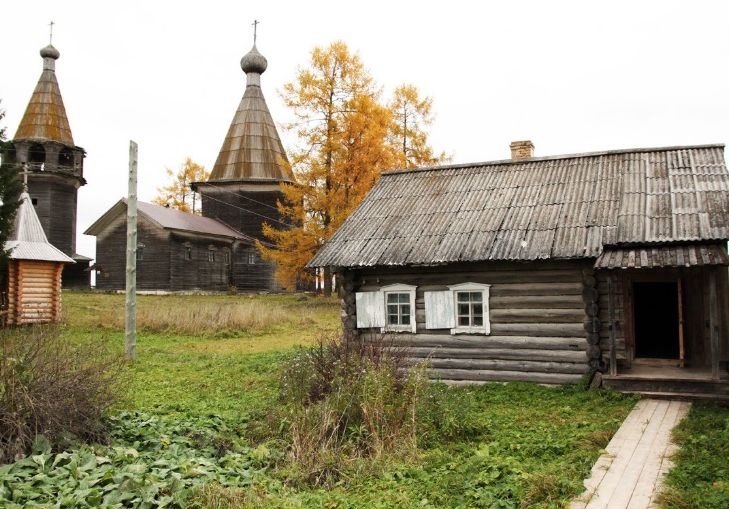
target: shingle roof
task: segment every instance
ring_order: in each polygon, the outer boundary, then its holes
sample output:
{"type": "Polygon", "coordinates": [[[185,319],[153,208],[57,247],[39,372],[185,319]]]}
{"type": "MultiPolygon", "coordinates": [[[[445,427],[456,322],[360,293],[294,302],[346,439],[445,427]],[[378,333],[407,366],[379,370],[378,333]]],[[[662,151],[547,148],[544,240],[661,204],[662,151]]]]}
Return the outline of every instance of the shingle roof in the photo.
{"type": "Polygon", "coordinates": [[[3,248],[10,251],[9,259],[49,261],[68,263],[75,263],[74,260],[49,243],[27,192],[23,192],[20,197],[20,204],[17,210],[13,232],[5,243],[3,248]]]}
{"type": "Polygon", "coordinates": [[[665,245],[621,248],[617,247],[607,247],[597,259],[594,266],[599,269],[636,268],[684,267],[708,265],[729,265],[729,257],[724,247],[715,244],[691,244],[687,245],[665,245]]]}
{"type": "MultiPolygon", "coordinates": [[[[160,226],[161,228],[240,239],[251,240],[251,238],[214,219],[192,214],[150,203],[138,201],[137,204],[139,213],[160,226]]],[[[85,231],[85,235],[99,235],[119,214],[126,213],[126,199],[121,199],[85,231]]]]}
{"type": "Polygon", "coordinates": [[[729,175],[723,156],[724,145],[625,150],[450,166],[386,173],[332,238],[308,265],[343,267],[447,263],[468,261],[598,257],[606,245],[664,243],[668,242],[729,239],[729,175]]]}
{"type": "Polygon", "coordinates": [[[234,180],[269,180],[293,182],[293,177],[285,164],[287,157],[260,87],[260,77],[265,68],[265,58],[259,54],[255,47],[240,62],[247,74],[247,85],[242,99],[232,121],[210,176],[209,181],[234,180]],[[251,66],[251,62],[259,63],[251,66]]]}
{"type": "Polygon", "coordinates": [[[55,61],[60,54],[51,46],[41,49],[41,55],[44,61],[42,73],[37,84],[17,130],[14,139],[19,140],[54,141],[70,146],[74,146],[73,138],[55,72],[55,61]]]}

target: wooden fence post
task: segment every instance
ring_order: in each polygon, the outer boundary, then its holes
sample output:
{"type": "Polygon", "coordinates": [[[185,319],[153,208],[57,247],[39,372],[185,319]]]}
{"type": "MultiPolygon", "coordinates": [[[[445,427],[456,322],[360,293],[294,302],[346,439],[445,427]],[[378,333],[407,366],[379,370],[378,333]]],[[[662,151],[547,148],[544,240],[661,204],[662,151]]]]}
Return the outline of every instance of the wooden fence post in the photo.
{"type": "Polygon", "coordinates": [[[136,358],[136,262],[137,240],[137,161],[138,147],[136,142],[130,140],[129,153],[129,181],[127,205],[127,238],[126,261],[125,341],[125,356],[132,361],[136,358]]]}

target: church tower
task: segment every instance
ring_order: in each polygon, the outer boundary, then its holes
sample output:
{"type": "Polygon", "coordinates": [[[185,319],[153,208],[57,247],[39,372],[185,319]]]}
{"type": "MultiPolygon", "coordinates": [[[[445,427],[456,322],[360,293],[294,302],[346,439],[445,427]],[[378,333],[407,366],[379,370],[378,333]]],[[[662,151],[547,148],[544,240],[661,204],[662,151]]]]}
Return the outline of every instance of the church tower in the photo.
{"type": "MultiPolygon", "coordinates": [[[[254,39],[253,48],[241,59],[241,68],[246,73],[247,82],[245,92],[232,121],[208,181],[196,183],[192,186],[201,194],[203,216],[216,219],[244,234],[252,240],[266,241],[262,233],[262,224],[267,223],[278,228],[286,226],[275,205],[283,196],[280,185],[294,182],[281,141],[261,90],[261,76],[267,68],[267,59],[257,50],[254,39]]],[[[237,248],[233,258],[233,284],[241,290],[272,290],[277,288],[273,275],[274,266],[261,260],[251,242],[237,248]]]]}
{"type": "MultiPolygon", "coordinates": [[[[76,260],[77,264],[68,265],[64,273],[64,283],[73,283],[76,277],[84,279],[87,287],[89,276],[82,271],[88,267],[90,259],[75,254],[76,238],[77,195],[79,187],[86,184],[83,174],[84,149],[75,145],[70,128],[55,71],[55,64],[61,53],[50,44],[39,51],[43,61],[43,70],[13,139],[12,148],[5,156],[10,163],[16,163],[27,180],[28,193],[49,242],[64,253],[76,260]],[[74,273],[74,277],[66,278],[66,271],[74,273]]],[[[85,283],[76,281],[76,285],[85,283]]]]}

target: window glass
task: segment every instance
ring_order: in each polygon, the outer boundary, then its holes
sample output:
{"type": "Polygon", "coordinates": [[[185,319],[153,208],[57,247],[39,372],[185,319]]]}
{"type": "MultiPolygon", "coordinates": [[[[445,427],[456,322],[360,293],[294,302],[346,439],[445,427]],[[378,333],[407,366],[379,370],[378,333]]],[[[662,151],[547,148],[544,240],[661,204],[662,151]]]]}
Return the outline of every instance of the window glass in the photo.
{"type": "Polygon", "coordinates": [[[410,293],[397,293],[393,292],[386,294],[387,325],[395,327],[400,326],[409,326],[411,323],[411,314],[410,293]]]}
{"type": "Polygon", "coordinates": [[[208,253],[208,260],[209,262],[213,262],[215,261],[215,257],[214,252],[213,250],[209,250],[208,253]]]}
{"type": "Polygon", "coordinates": [[[467,327],[479,327],[483,326],[483,317],[484,311],[483,302],[483,294],[479,291],[467,291],[462,292],[457,292],[456,296],[457,304],[457,322],[458,326],[467,327]]]}
{"type": "Polygon", "coordinates": [[[192,260],[192,249],[190,246],[186,246],[184,255],[186,260],[192,260]]]}

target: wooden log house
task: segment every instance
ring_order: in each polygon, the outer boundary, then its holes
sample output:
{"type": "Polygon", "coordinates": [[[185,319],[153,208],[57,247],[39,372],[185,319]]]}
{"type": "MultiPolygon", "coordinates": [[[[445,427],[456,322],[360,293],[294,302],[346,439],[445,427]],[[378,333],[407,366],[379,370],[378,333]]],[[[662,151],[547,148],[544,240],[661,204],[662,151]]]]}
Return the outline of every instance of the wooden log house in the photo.
{"type": "Polygon", "coordinates": [[[365,340],[375,335],[390,334],[396,345],[407,346],[412,362],[428,360],[433,377],[452,383],[521,380],[552,384],[574,382],[600,371],[606,384],[622,389],[649,392],[705,392],[729,396],[727,365],[729,358],[729,283],[727,279],[729,224],[729,177],[721,145],[624,150],[534,158],[532,142],[513,142],[511,160],[386,172],[351,216],[309,264],[311,268],[329,266],[338,274],[345,336],[365,340]]]}
{"type": "Polygon", "coordinates": [[[21,203],[17,212],[13,234],[3,247],[9,252],[9,260],[6,277],[6,305],[3,311],[5,325],[19,325],[58,322],[61,317],[61,297],[62,273],[65,264],[73,264],[74,260],[48,242],[28,192],[21,194],[21,203]]]}

